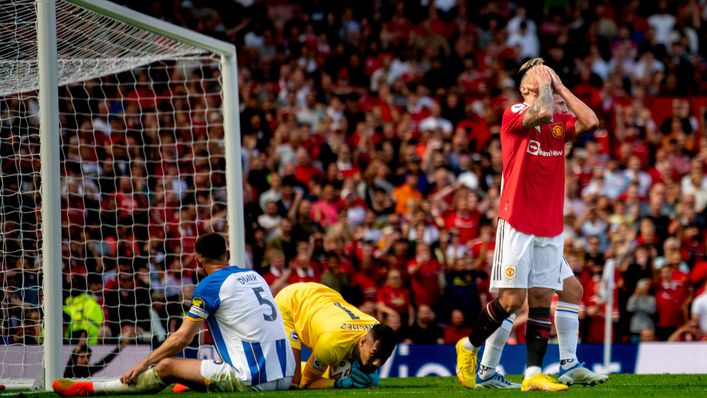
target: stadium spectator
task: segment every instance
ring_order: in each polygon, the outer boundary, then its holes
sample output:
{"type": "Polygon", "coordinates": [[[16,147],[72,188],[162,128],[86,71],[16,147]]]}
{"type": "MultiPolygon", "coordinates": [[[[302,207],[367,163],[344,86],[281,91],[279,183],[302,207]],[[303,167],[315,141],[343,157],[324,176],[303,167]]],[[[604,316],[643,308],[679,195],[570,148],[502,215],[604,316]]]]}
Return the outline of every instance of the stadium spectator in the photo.
{"type": "Polygon", "coordinates": [[[273,293],[277,294],[277,292],[286,286],[291,275],[292,268],[285,268],[286,260],[284,253],[279,248],[271,247],[266,254],[266,260],[269,267],[267,272],[263,274],[263,277],[270,287],[273,293]]]}
{"type": "Polygon", "coordinates": [[[404,325],[412,325],[415,313],[409,293],[407,288],[404,287],[401,272],[395,269],[391,269],[388,273],[385,284],[378,292],[377,299],[377,308],[379,312],[387,314],[392,313],[396,313],[404,325]]]}
{"type": "Polygon", "coordinates": [[[274,237],[276,229],[279,225],[281,220],[281,217],[278,211],[277,201],[273,200],[270,200],[265,202],[265,213],[258,217],[258,225],[265,229],[265,231],[268,237],[274,237]]]}
{"type": "Polygon", "coordinates": [[[380,318],[382,323],[390,327],[395,333],[395,337],[396,343],[402,343],[409,339],[409,328],[402,323],[399,314],[390,312],[392,313],[384,313],[380,318]]]}
{"type": "Polygon", "coordinates": [[[654,297],[648,293],[651,286],[651,279],[643,279],[637,282],[636,288],[633,294],[628,300],[626,307],[627,311],[633,314],[630,321],[630,331],[632,334],[632,341],[637,342],[644,329],[655,329],[654,323],[651,318],[656,309],[656,301],[654,297]]]}
{"type": "Polygon", "coordinates": [[[63,376],[66,378],[87,378],[92,376],[106,368],[131,341],[134,336],[128,335],[121,339],[119,345],[112,351],[105,356],[99,361],[91,363],[92,350],[88,346],[86,340],[88,336],[84,335],[84,337],[72,351],[70,358],[65,368],[63,376]]]}
{"type": "Polygon", "coordinates": [[[687,323],[676,330],[668,337],[667,341],[672,342],[678,341],[689,342],[698,342],[703,341],[707,338],[696,320],[688,320],[687,323]]]}
{"type": "Polygon", "coordinates": [[[125,334],[126,328],[134,330],[138,338],[142,338],[144,333],[149,333],[150,329],[150,297],[148,288],[142,284],[133,270],[131,265],[125,263],[121,263],[116,277],[117,281],[112,288],[107,286],[105,296],[105,304],[108,309],[108,325],[111,331],[111,336],[117,338],[125,334]]]}
{"type": "MultiPolygon", "coordinates": [[[[565,234],[584,250],[570,255],[588,297],[600,291],[594,277],[607,261],[617,261],[619,286],[617,342],[631,339],[629,301],[639,280],[661,273],[655,284],[658,340],[669,338],[666,322],[676,329],[686,324],[685,303],[698,292],[676,277],[662,278],[664,262],[690,275],[693,288],[704,278],[707,205],[707,133],[704,113],[706,13],[701,2],[603,3],[596,8],[579,1],[563,8],[531,9],[516,3],[439,1],[429,10],[414,2],[379,2],[363,8],[334,2],[314,13],[295,1],[285,0],[266,12],[220,22],[219,5],[196,1],[189,7],[156,7],[124,1],[158,17],[233,42],[239,50],[239,64],[247,249],[254,267],[259,267],[270,247],[281,250],[285,258],[282,271],[296,273],[297,244],[319,231],[337,241],[339,265],[327,268],[311,255],[300,263],[310,263],[326,284],[347,286],[344,296],[354,304],[375,303],[389,269],[398,269],[413,305],[431,304],[443,321],[452,307],[433,305],[466,296],[462,310],[468,319],[484,300],[499,201],[501,155],[498,134],[502,109],[518,100],[513,81],[525,55],[542,55],[572,89],[598,113],[602,128],[577,140],[568,154],[565,234]],[[448,286],[442,291],[432,276],[406,275],[420,237],[431,249],[429,258],[444,268],[448,286]],[[449,261],[464,252],[463,245],[472,253],[472,263],[449,261]],[[681,259],[664,245],[677,239],[681,259]]],[[[165,306],[181,311],[185,285],[192,284],[189,260],[194,237],[204,232],[225,231],[225,175],[219,95],[205,95],[209,88],[185,79],[201,75],[218,77],[221,71],[208,65],[188,71],[170,65],[134,71],[84,85],[61,87],[62,222],[65,244],[64,272],[82,274],[95,283],[90,293],[102,307],[115,338],[123,325],[145,317],[140,307],[117,297],[159,298],[166,286],[171,290],[165,306]],[[117,264],[116,257],[148,262],[152,280],[121,284],[111,275],[135,272],[117,264]]],[[[6,98],[0,144],[3,206],[19,210],[3,213],[2,297],[8,321],[2,328],[3,339],[23,339],[21,325],[39,302],[37,225],[36,160],[31,110],[37,107],[36,97],[6,98]]],[[[581,321],[583,331],[597,319],[590,315],[581,321]]]]}
{"type": "Polygon", "coordinates": [[[437,322],[435,314],[429,306],[423,304],[418,306],[415,322],[410,329],[409,336],[410,334],[409,342],[416,344],[442,344],[444,340],[443,338],[444,332],[437,322]]]}
{"type": "Polygon", "coordinates": [[[656,292],[656,303],[658,319],[656,323],[656,337],[660,340],[665,341],[674,332],[685,323],[686,304],[688,289],[685,285],[686,276],[673,267],[667,265],[660,269],[656,292]]]}
{"type": "Polygon", "coordinates": [[[306,252],[300,252],[290,263],[291,274],[287,280],[287,285],[300,282],[319,282],[320,277],[308,253],[306,252]]]}
{"type": "Polygon", "coordinates": [[[444,344],[454,344],[460,339],[466,336],[468,336],[472,329],[466,324],[466,320],[463,312],[459,309],[455,309],[451,311],[450,323],[444,327],[444,335],[443,340],[444,344]]]}
{"type": "Polygon", "coordinates": [[[441,293],[440,278],[442,271],[442,266],[437,260],[431,257],[430,248],[426,245],[418,242],[415,258],[407,264],[407,270],[411,280],[411,288],[414,296],[415,304],[418,308],[423,305],[433,307],[437,305],[441,293]]]}
{"type": "Polygon", "coordinates": [[[85,343],[89,345],[94,345],[98,343],[104,321],[104,315],[103,310],[92,294],[88,294],[86,279],[83,275],[73,275],[71,279],[71,286],[68,287],[69,295],[66,299],[64,305],[64,312],[69,316],[69,322],[64,336],[69,339],[73,343],[77,343],[79,333],[85,333],[85,343]]]}
{"type": "Polygon", "coordinates": [[[395,210],[398,215],[405,217],[409,217],[412,209],[417,205],[418,205],[422,198],[422,194],[418,190],[418,185],[419,179],[417,175],[410,173],[405,176],[405,183],[393,190],[392,196],[396,203],[396,207],[395,210]]]}

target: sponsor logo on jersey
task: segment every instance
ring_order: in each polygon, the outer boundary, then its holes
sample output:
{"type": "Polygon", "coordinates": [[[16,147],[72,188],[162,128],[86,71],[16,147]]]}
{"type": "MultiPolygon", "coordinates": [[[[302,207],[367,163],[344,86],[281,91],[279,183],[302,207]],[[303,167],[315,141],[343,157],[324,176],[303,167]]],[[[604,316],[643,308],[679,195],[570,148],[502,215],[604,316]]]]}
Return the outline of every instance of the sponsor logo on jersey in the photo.
{"type": "Polygon", "coordinates": [[[563,139],[565,135],[565,131],[564,127],[562,123],[552,123],[550,127],[551,132],[553,137],[557,138],[558,139],[563,139]]]}
{"type": "Polygon", "coordinates": [[[524,109],[528,107],[528,105],[522,103],[520,104],[516,104],[511,107],[511,111],[514,113],[518,113],[524,109]]]}
{"type": "Polygon", "coordinates": [[[515,267],[513,266],[508,266],[504,268],[504,273],[507,279],[512,279],[514,278],[516,274],[515,267]]]}
{"type": "Polygon", "coordinates": [[[296,342],[299,342],[300,340],[299,336],[298,335],[295,331],[292,331],[290,334],[291,341],[292,340],[296,342]]]}
{"type": "Polygon", "coordinates": [[[558,156],[559,157],[564,156],[563,151],[559,150],[554,150],[546,151],[542,150],[540,142],[533,140],[529,140],[527,148],[527,153],[538,156],[549,157],[554,157],[558,156]]]}

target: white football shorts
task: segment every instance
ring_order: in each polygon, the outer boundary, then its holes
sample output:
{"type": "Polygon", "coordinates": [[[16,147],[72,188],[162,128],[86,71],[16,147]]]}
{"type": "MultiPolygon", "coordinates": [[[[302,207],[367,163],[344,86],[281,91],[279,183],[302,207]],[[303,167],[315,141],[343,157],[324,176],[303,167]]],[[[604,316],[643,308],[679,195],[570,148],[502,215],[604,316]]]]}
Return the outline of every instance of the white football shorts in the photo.
{"type": "Polygon", "coordinates": [[[574,273],[571,268],[567,260],[563,255],[562,258],[562,264],[560,274],[560,279],[563,281],[571,277],[574,277],[574,273]]]}
{"type": "Polygon", "coordinates": [[[531,235],[518,231],[503,219],[499,219],[496,237],[496,243],[492,265],[490,289],[495,292],[499,289],[512,288],[519,288],[526,289],[536,287],[549,288],[561,292],[563,278],[568,270],[571,277],[571,270],[563,256],[564,242],[561,234],[554,237],[542,237],[531,235]],[[563,267],[568,269],[563,273],[563,267]]]}
{"type": "Polygon", "coordinates": [[[242,382],[238,376],[237,371],[234,367],[224,362],[217,362],[213,360],[202,360],[200,369],[202,377],[206,380],[207,388],[208,392],[226,392],[249,391],[262,391],[285,390],[290,388],[292,377],[287,377],[255,385],[247,385],[242,382]]]}

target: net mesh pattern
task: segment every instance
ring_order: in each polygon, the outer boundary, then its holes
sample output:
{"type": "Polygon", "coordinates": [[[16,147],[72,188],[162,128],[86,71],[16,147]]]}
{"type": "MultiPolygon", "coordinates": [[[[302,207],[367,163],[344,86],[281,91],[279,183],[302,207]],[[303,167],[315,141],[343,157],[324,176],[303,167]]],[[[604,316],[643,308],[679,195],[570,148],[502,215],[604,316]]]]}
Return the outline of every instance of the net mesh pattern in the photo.
{"type": "MultiPolygon", "coordinates": [[[[60,128],[61,220],[65,358],[81,345],[98,348],[123,342],[157,345],[178,328],[198,277],[193,252],[196,237],[203,232],[226,232],[226,194],[221,70],[218,55],[128,25],[61,0],[57,2],[57,19],[60,128]]],[[[39,138],[39,119],[35,1],[0,0],[0,77],[4,83],[0,89],[0,280],[0,381],[34,379],[42,366],[42,255],[39,138]]],[[[208,343],[208,334],[203,334],[200,341],[208,343]]]]}
{"type": "MultiPolygon", "coordinates": [[[[60,85],[77,82],[128,70],[136,66],[177,57],[200,54],[203,50],[141,29],[82,8],[69,2],[58,0],[56,8],[57,46],[59,79],[60,85]]],[[[36,34],[37,14],[34,0],[2,0],[0,4],[0,34],[4,38],[0,42],[0,78],[3,83],[0,87],[0,95],[31,91],[38,89],[37,42],[36,34]]]]}

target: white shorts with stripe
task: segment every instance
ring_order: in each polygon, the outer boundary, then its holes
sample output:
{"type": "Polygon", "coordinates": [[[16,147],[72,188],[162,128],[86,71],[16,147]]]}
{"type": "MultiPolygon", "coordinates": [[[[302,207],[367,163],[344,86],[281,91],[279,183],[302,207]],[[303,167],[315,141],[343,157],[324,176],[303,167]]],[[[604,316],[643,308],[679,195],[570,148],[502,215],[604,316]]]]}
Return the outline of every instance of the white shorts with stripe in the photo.
{"type": "Polygon", "coordinates": [[[493,260],[490,286],[492,291],[508,288],[519,288],[526,289],[536,287],[549,288],[558,291],[562,291],[562,282],[567,271],[572,272],[563,256],[564,242],[561,234],[554,237],[542,237],[526,234],[515,229],[505,220],[499,218],[496,236],[496,243],[493,260]],[[563,271],[563,266],[568,269],[563,271]]]}
{"type": "Polygon", "coordinates": [[[212,360],[202,360],[200,368],[201,374],[204,378],[209,392],[227,392],[250,391],[261,391],[286,390],[290,388],[292,377],[288,377],[254,385],[250,385],[244,384],[238,374],[237,369],[225,362],[219,362],[212,360]]]}

